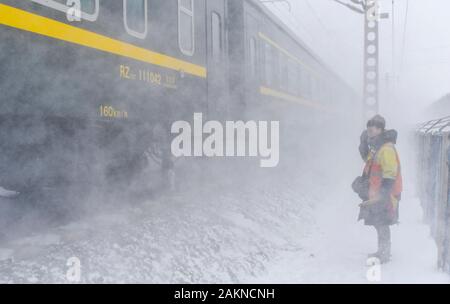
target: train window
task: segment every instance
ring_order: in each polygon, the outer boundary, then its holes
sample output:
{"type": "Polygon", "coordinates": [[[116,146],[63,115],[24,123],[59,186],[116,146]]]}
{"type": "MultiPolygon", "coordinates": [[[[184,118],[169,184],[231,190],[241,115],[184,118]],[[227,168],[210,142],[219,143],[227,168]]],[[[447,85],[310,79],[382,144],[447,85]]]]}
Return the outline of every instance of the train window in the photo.
{"type": "Polygon", "coordinates": [[[194,4],[193,0],[178,0],[178,40],[180,49],[183,54],[190,56],[194,56],[195,46],[195,41],[194,10],[194,4]]]}
{"type": "Polygon", "coordinates": [[[278,64],[279,86],[282,90],[283,89],[285,88],[284,73],[285,66],[284,59],[284,55],[278,52],[278,64]]]}
{"type": "Polygon", "coordinates": [[[218,61],[220,60],[222,51],[222,25],[221,16],[216,12],[212,12],[211,22],[212,26],[211,34],[212,34],[211,40],[212,44],[212,55],[215,60],[218,61]]]}
{"type": "Polygon", "coordinates": [[[252,36],[249,40],[249,56],[250,68],[250,72],[251,76],[256,76],[257,72],[256,70],[257,68],[257,50],[256,39],[253,37],[252,36]]]}
{"type": "Polygon", "coordinates": [[[281,54],[280,55],[280,87],[285,90],[289,90],[289,64],[288,59],[285,55],[281,54]]]}
{"type": "Polygon", "coordinates": [[[295,91],[294,87],[295,85],[295,67],[291,59],[289,58],[287,62],[287,80],[288,80],[287,84],[287,88],[290,93],[294,93],[295,91]]]}
{"type": "Polygon", "coordinates": [[[89,14],[94,14],[95,12],[96,7],[95,2],[94,0],[80,0],[81,8],[81,10],[89,14]]]}
{"type": "Polygon", "coordinates": [[[127,33],[133,36],[138,38],[143,39],[147,36],[148,26],[148,7],[147,0],[123,0],[123,15],[124,25],[127,33]]]}
{"type": "Polygon", "coordinates": [[[302,85],[301,87],[302,80],[302,70],[300,66],[299,65],[296,69],[295,89],[295,91],[298,96],[302,96],[302,85]]]}
{"type": "Polygon", "coordinates": [[[288,85],[287,85],[289,92],[295,94],[296,90],[296,67],[294,61],[290,58],[288,58],[288,67],[287,72],[288,70],[288,77],[287,75],[288,81],[288,85]]]}
{"type": "Polygon", "coordinates": [[[265,43],[265,80],[266,84],[270,86],[272,83],[272,50],[271,46],[267,43],[265,43]]]}
{"type": "Polygon", "coordinates": [[[280,84],[279,78],[280,72],[280,55],[279,51],[275,48],[272,48],[272,70],[273,74],[272,75],[272,79],[274,87],[278,88],[280,84]]]}
{"type": "MultiPolygon", "coordinates": [[[[81,13],[80,18],[85,20],[92,21],[96,21],[98,17],[99,13],[99,0],[81,0],[79,1],[81,13]]],[[[66,14],[69,14],[69,9],[73,9],[74,5],[75,5],[75,1],[65,0],[31,0],[32,2],[40,4],[62,12],[66,14]]]]}

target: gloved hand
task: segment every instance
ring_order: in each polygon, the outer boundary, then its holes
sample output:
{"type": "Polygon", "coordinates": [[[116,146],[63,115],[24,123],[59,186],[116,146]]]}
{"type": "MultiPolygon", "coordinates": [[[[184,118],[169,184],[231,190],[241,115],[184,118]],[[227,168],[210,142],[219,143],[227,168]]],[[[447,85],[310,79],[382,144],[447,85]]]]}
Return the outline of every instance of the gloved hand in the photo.
{"type": "Polygon", "coordinates": [[[367,130],[364,130],[361,135],[360,137],[360,141],[359,150],[361,156],[364,161],[368,161],[367,160],[369,153],[369,145],[368,141],[369,141],[367,130]]]}

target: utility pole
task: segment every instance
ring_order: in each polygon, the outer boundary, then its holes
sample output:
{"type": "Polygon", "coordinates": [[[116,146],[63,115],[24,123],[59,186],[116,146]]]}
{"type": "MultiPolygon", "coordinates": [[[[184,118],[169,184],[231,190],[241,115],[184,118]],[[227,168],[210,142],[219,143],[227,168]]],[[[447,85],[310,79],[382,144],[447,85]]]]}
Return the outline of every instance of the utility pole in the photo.
{"type": "Polygon", "coordinates": [[[392,67],[391,78],[392,76],[391,83],[391,97],[390,99],[394,104],[396,100],[396,95],[397,79],[395,59],[396,57],[396,47],[395,40],[396,36],[395,29],[395,0],[392,0],[392,60],[392,67]]]}
{"type": "Polygon", "coordinates": [[[389,14],[379,14],[379,0],[350,0],[351,3],[344,2],[343,0],[333,0],[336,2],[360,14],[364,14],[364,66],[363,111],[363,118],[367,120],[379,112],[379,20],[389,18],[389,14]]]}
{"type": "Polygon", "coordinates": [[[395,4],[395,0],[392,0],[392,74],[395,80],[395,49],[396,51],[395,44],[395,4]]]}

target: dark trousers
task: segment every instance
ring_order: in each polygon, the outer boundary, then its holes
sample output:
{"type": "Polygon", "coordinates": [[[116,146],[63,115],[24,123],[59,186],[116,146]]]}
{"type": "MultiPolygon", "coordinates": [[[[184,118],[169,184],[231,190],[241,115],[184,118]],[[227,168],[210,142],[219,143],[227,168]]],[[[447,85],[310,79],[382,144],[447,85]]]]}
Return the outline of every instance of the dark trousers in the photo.
{"type": "Polygon", "coordinates": [[[378,246],[378,252],[381,256],[388,257],[390,256],[391,252],[391,235],[390,226],[388,225],[384,225],[382,226],[375,226],[376,232],[377,230],[378,246]]]}

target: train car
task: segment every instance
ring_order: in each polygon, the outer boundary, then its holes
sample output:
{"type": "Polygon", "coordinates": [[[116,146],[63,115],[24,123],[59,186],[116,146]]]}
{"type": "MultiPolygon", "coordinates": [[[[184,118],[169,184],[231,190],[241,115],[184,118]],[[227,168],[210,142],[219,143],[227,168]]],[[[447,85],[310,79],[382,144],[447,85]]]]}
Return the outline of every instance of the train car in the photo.
{"type": "Polygon", "coordinates": [[[209,111],[207,93],[207,46],[211,42],[204,40],[208,35],[204,17],[211,1],[167,1],[127,0],[115,1],[81,0],[81,14],[66,4],[73,1],[51,0],[1,0],[0,5],[0,66],[2,73],[0,84],[1,97],[0,122],[0,184],[13,189],[64,181],[64,177],[83,179],[94,170],[109,170],[124,176],[145,151],[161,142],[155,130],[169,131],[168,123],[194,113],[209,111]]]}
{"type": "Polygon", "coordinates": [[[211,118],[221,119],[260,118],[280,119],[287,105],[293,120],[306,120],[311,117],[322,118],[333,116],[339,111],[348,111],[354,99],[351,90],[322,63],[302,42],[259,2],[254,0],[117,0],[111,1],[89,0],[0,0],[0,104],[0,185],[16,190],[66,183],[79,180],[90,183],[99,176],[128,178],[143,165],[143,156],[149,151],[160,158],[163,167],[170,162],[170,124],[178,119],[191,120],[194,112],[200,112],[211,118]]]}
{"type": "MultiPolygon", "coordinates": [[[[259,1],[251,0],[229,1],[229,14],[231,18],[229,32],[231,100],[237,101],[233,105],[239,105],[238,112],[244,114],[244,119],[257,120],[274,120],[280,122],[280,138],[283,154],[294,155],[296,159],[306,160],[311,156],[309,147],[314,147],[317,151],[322,149],[329,150],[331,146],[340,144],[337,136],[330,138],[330,125],[337,134],[346,134],[363,123],[356,117],[361,117],[362,109],[357,94],[338,76],[294,33],[259,1]]],[[[281,165],[288,160],[283,156],[281,165]]]]}
{"type": "Polygon", "coordinates": [[[307,125],[314,121],[326,121],[328,117],[342,117],[354,111],[356,107],[357,96],[352,89],[318,58],[306,44],[259,1],[251,0],[244,1],[230,1],[230,15],[233,19],[231,23],[230,34],[230,62],[237,62],[232,68],[231,87],[237,87],[241,84],[245,84],[241,90],[235,90],[234,99],[239,100],[250,109],[262,109],[266,113],[270,113],[276,118],[276,112],[280,109],[289,109],[279,114],[278,118],[286,120],[286,112],[292,114],[292,119],[296,121],[304,121],[307,125]],[[245,54],[245,64],[241,63],[242,54],[245,54]]]}

